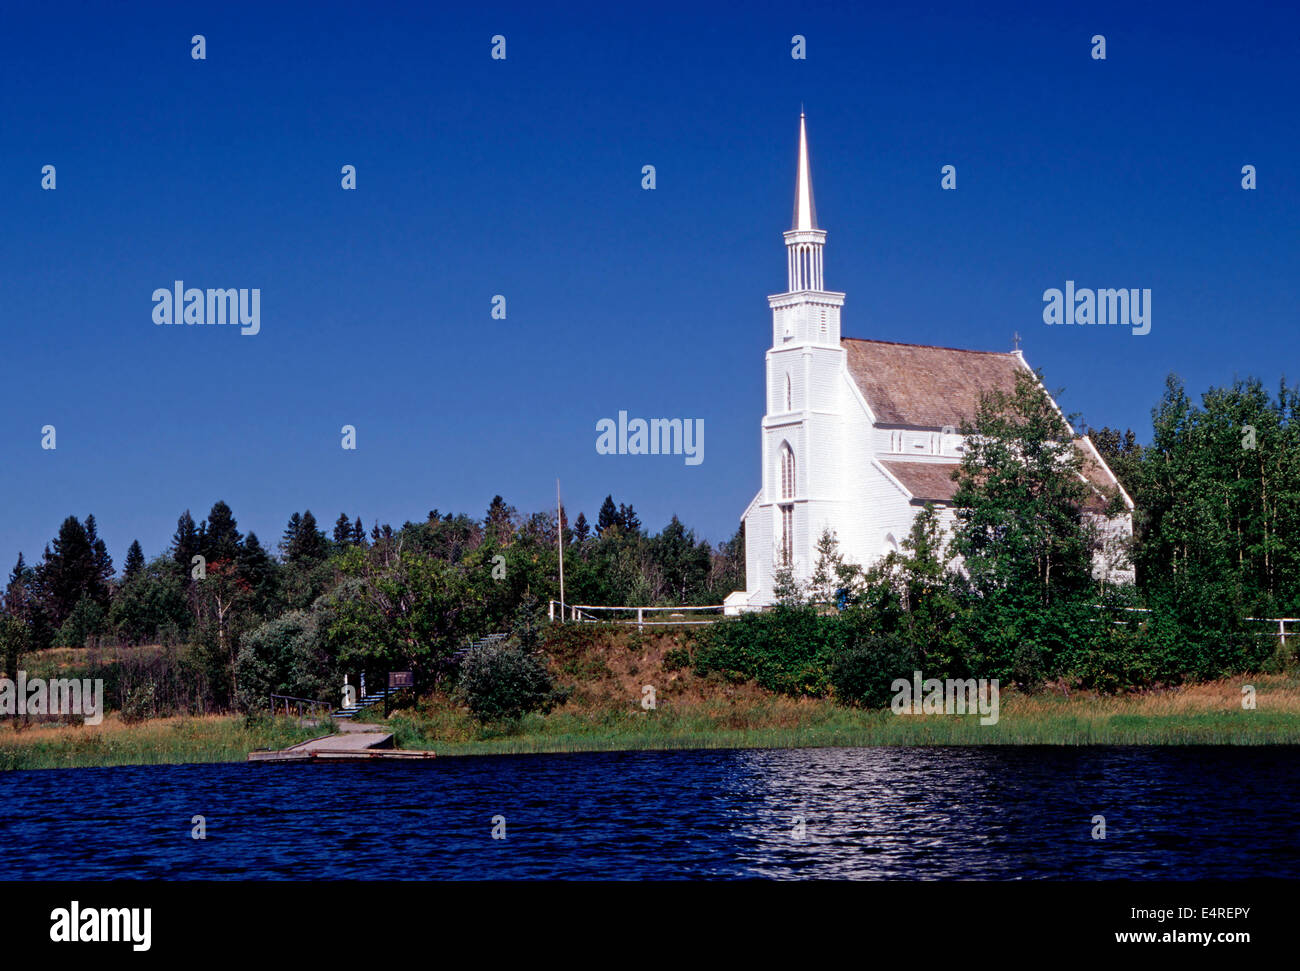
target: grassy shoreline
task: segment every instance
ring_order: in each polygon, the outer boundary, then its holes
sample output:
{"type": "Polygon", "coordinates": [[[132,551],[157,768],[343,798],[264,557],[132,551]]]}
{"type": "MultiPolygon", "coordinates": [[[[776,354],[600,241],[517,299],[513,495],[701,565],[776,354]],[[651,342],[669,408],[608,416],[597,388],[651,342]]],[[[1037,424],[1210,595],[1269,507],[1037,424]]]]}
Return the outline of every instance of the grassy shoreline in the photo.
{"type": "MultiPolygon", "coordinates": [[[[444,694],[432,695],[384,720],[375,709],[361,716],[393,733],[398,748],[429,750],[441,757],[582,752],[847,746],[1104,745],[1300,745],[1300,670],[1241,676],[1173,688],[1104,696],[1048,686],[1030,695],[1003,686],[997,725],[979,725],[979,716],[896,715],[887,710],[855,710],[825,698],[794,698],[765,691],[753,682],[735,683],[715,675],[700,676],[682,656],[691,645],[690,634],[669,630],[641,635],[633,629],[581,630],[562,629],[544,645],[556,680],[571,692],[568,702],[548,715],[526,715],[516,726],[483,728],[444,694]],[[1256,710],[1242,709],[1243,685],[1256,688],[1256,710]],[[641,701],[646,684],[655,687],[656,709],[642,710],[641,701]]],[[[288,718],[247,720],[241,716],[170,717],[128,724],[112,713],[99,726],[35,724],[24,727],[0,718],[0,770],[123,765],[244,761],[254,749],[283,748],[323,733],[323,729],[288,718]]],[[[37,665],[67,665],[79,658],[33,658],[37,665]]]]}
{"type": "MultiPolygon", "coordinates": [[[[569,705],[547,716],[529,715],[510,729],[479,727],[445,699],[432,698],[383,720],[376,714],[367,719],[394,733],[398,748],[435,750],[439,757],[623,751],[821,747],[1037,745],[1300,745],[1300,681],[1289,675],[1262,675],[1168,690],[1113,697],[1042,692],[1031,696],[1004,691],[998,724],[982,726],[977,716],[898,716],[891,712],[847,709],[825,700],[781,698],[736,685],[730,697],[662,701],[658,710],[644,711],[634,704],[580,708],[569,705]],[[1240,705],[1241,683],[1256,685],[1258,709],[1244,711],[1240,705]]],[[[127,765],[243,762],[252,749],[284,747],[323,734],[323,728],[288,718],[246,720],[240,716],[179,717],[128,724],[111,714],[101,725],[31,725],[18,732],[12,725],[0,726],[0,770],[127,765]]]]}
{"type": "Polygon", "coordinates": [[[250,723],[242,716],[211,716],[162,718],[136,723],[124,723],[117,714],[109,714],[99,726],[34,723],[20,729],[10,723],[0,728],[0,770],[56,769],[161,764],[190,764],[246,761],[249,751],[260,748],[282,748],[322,735],[322,728],[298,724],[295,719],[263,718],[250,723]]]}
{"type": "Polygon", "coordinates": [[[1258,690],[1256,711],[1240,708],[1240,681],[1223,681],[1172,690],[1114,697],[1004,692],[998,724],[981,726],[978,716],[896,715],[889,710],[867,711],[844,708],[825,700],[795,700],[738,691],[738,697],[646,712],[632,706],[593,712],[559,711],[548,716],[526,716],[513,733],[478,729],[460,713],[433,702],[394,715],[385,723],[401,747],[433,749],[441,756],[643,750],[823,747],[1036,745],[1300,745],[1300,686],[1293,677],[1260,675],[1250,681],[1258,690]]]}

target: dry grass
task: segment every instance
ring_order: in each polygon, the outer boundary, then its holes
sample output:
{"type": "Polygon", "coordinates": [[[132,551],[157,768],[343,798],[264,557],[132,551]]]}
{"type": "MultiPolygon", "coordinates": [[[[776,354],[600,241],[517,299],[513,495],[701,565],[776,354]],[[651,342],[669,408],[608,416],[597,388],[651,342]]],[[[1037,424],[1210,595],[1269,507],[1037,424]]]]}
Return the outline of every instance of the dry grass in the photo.
{"type": "Polygon", "coordinates": [[[65,722],[0,722],[0,769],[31,769],[141,764],[169,764],[244,761],[250,751],[261,748],[281,748],[322,734],[319,728],[282,718],[247,721],[241,716],[212,716],[163,718],[135,723],[124,723],[117,714],[110,714],[96,727],[70,719],[65,722]]]}
{"type": "Polygon", "coordinates": [[[688,669],[668,670],[664,663],[667,653],[690,648],[689,632],[660,630],[640,635],[632,629],[573,628],[546,644],[557,680],[574,691],[568,703],[546,716],[530,715],[512,729],[482,729],[444,696],[424,700],[417,710],[396,713],[389,723],[402,747],[431,748],[444,755],[597,750],[865,745],[1097,744],[1300,744],[1300,679],[1295,675],[1258,675],[1172,689],[1112,696],[1050,688],[1031,695],[1005,690],[1000,697],[1000,719],[996,725],[980,725],[978,716],[898,716],[887,710],[867,711],[841,707],[830,700],[777,696],[748,683],[736,685],[717,678],[702,678],[688,669]],[[656,708],[650,712],[641,707],[643,685],[655,686],[656,708]],[[1242,685],[1256,688],[1256,710],[1242,709],[1242,685]]]}

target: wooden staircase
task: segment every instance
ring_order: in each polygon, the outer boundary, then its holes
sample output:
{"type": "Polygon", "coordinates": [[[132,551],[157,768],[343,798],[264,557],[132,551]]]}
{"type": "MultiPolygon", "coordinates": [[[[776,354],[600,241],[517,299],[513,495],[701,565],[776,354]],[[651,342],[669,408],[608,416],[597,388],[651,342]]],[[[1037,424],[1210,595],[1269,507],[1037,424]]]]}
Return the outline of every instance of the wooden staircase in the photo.
{"type": "Polygon", "coordinates": [[[332,713],[332,717],[336,719],[350,719],[363,710],[381,702],[405,689],[399,688],[386,688],[379,691],[368,693],[352,705],[339,708],[332,713]]]}

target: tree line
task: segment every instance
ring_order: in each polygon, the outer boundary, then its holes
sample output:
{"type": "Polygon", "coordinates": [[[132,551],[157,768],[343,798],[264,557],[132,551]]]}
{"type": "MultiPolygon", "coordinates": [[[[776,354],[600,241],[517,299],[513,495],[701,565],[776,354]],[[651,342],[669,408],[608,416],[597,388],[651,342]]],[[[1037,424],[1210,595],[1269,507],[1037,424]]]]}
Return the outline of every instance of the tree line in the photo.
{"type": "MultiPolygon", "coordinates": [[[[230,505],[218,500],[201,521],[185,510],[167,549],[148,560],[137,540],[128,549],[119,575],[92,516],[68,516],[36,564],[20,553],[0,600],[0,642],[7,670],[15,670],[20,653],[52,647],[159,644],[180,649],[187,672],[203,686],[196,705],[221,709],[250,701],[266,688],[313,697],[333,692],[339,670],[415,669],[432,676],[447,655],[485,633],[512,628],[521,603],[540,604],[558,597],[557,516],[552,512],[524,515],[497,495],[482,518],[431,510],[423,521],[364,528],[360,517],[341,513],[328,533],[310,511],[292,513],[273,551],[253,532],[242,533],[230,505]]],[[[572,524],[561,510],[568,601],[616,604],[712,604],[744,584],[744,551],[740,534],[715,549],[674,517],[657,535],[646,532],[634,507],[606,496],[593,529],[582,512],[572,524]]]]}

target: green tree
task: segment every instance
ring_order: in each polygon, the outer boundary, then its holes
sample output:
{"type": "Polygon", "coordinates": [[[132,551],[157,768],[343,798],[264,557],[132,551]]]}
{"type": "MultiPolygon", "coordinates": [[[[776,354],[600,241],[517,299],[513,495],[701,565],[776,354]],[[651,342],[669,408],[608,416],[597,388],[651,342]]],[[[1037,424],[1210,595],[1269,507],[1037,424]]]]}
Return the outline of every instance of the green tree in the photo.
{"type": "Polygon", "coordinates": [[[188,626],[189,617],[186,601],[186,571],[169,556],[160,556],[131,573],[123,582],[112,602],[108,617],[111,627],[122,642],[130,644],[152,643],[180,635],[188,626]]]}
{"type": "Polygon", "coordinates": [[[193,557],[201,554],[201,541],[198,528],[188,508],[178,519],[177,528],[173,536],[171,545],[172,557],[183,569],[183,574],[186,584],[190,582],[193,557]]]}
{"type": "Polygon", "coordinates": [[[328,540],[318,526],[315,517],[308,509],[299,518],[296,512],[290,522],[291,533],[286,529],[286,536],[289,540],[286,550],[286,556],[289,562],[318,561],[325,559],[329,552],[328,540]]]}
{"type": "Polygon", "coordinates": [[[235,561],[241,548],[242,538],[231,508],[223,501],[219,500],[212,506],[202,531],[203,541],[202,553],[207,561],[235,561]]]}
{"type": "Polygon", "coordinates": [[[597,535],[603,537],[611,528],[619,525],[619,512],[612,499],[612,495],[607,495],[599,511],[597,526],[597,535]]]}
{"type": "Polygon", "coordinates": [[[352,522],[345,512],[340,514],[335,523],[332,537],[336,548],[342,548],[352,544],[354,535],[352,522]]]}
{"type": "Polygon", "coordinates": [[[331,700],[336,684],[340,681],[325,646],[320,617],[309,611],[291,610],[255,628],[243,639],[238,656],[239,707],[246,711],[267,707],[269,694],[274,693],[319,700],[331,700]]]}
{"type": "Polygon", "coordinates": [[[1082,460],[1065,420],[1043,389],[1036,374],[1020,370],[1013,390],[996,390],[983,394],[974,421],[963,426],[967,447],[957,472],[956,517],[952,550],[963,557],[970,603],[963,612],[962,637],[968,646],[965,662],[977,676],[994,677],[1034,687],[1059,670],[1062,657],[1095,627],[1096,613],[1087,603],[1096,594],[1092,587],[1092,555],[1098,544],[1095,528],[1084,512],[1093,495],[1082,477],[1082,460]]]}
{"type": "Polygon", "coordinates": [[[388,670],[413,669],[421,683],[428,683],[472,634],[481,631],[482,604],[475,597],[465,569],[409,550],[391,553],[381,546],[368,549],[351,548],[339,558],[338,567],[342,580],[325,599],[331,613],[326,639],[342,670],[361,670],[376,675],[388,670]]]}
{"type": "Polygon", "coordinates": [[[252,611],[261,617],[277,606],[278,590],[278,568],[276,563],[261,545],[256,534],[251,530],[244,538],[236,561],[238,576],[245,581],[252,599],[252,611]]]}
{"type": "Polygon", "coordinates": [[[672,605],[686,605],[697,599],[704,591],[709,569],[709,548],[696,543],[694,532],[683,525],[677,516],[673,515],[670,522],[651,544],[651,552],[658,569],[663,588],[663,593],[672,605]]]}
{"type": "MultiPolygon", "coordinates": [[[[43,560],[36,572],[36,583],[42,608],[54,628],[60,628],[78,604],[84,599],[97,606],[101,615],[108,601],[108,580],[113,570],[101,540],[95,535],[93,517],[89,517],[85,525],[71,515],[65,519],[51,547],[46,547],[43,560]]],[[[83,622],[89,615],[86,607],[81,615],[83,622]]]]}
{"type": "Polygon", "coordinates": [[[1096,541],[1083,513],[1090,494],[1082,475],[1082,458],[1074,444],[1066,422],[1042,388],[1037,375],[1018,370],[1014,391],[994,390],[982,395],[974,422],[963,427],[968,442],[957,473],[955,551],[961,555],[978,592],[986,594],[996,591],[1023,592],[1038,604],[1048,605],[1059,595],[1071,595],[1091,580],[1091,557],[1096,541]]]}
{"type": "Polygon", "coordinates": [[[128,550],[124,564],[123,583],[128,582],[144,568],[145,560],[141,545],[134,539],[128,550]]]}
{"type": "Polygon", "coordinates": [[[500,495],[495,495],[492,500],[487,511],[484,522],[484,534],[486,538],[498,545],[506,545],[510,542],[514,535],[517,512],[514,507],[508,505],[500,495]]]}

